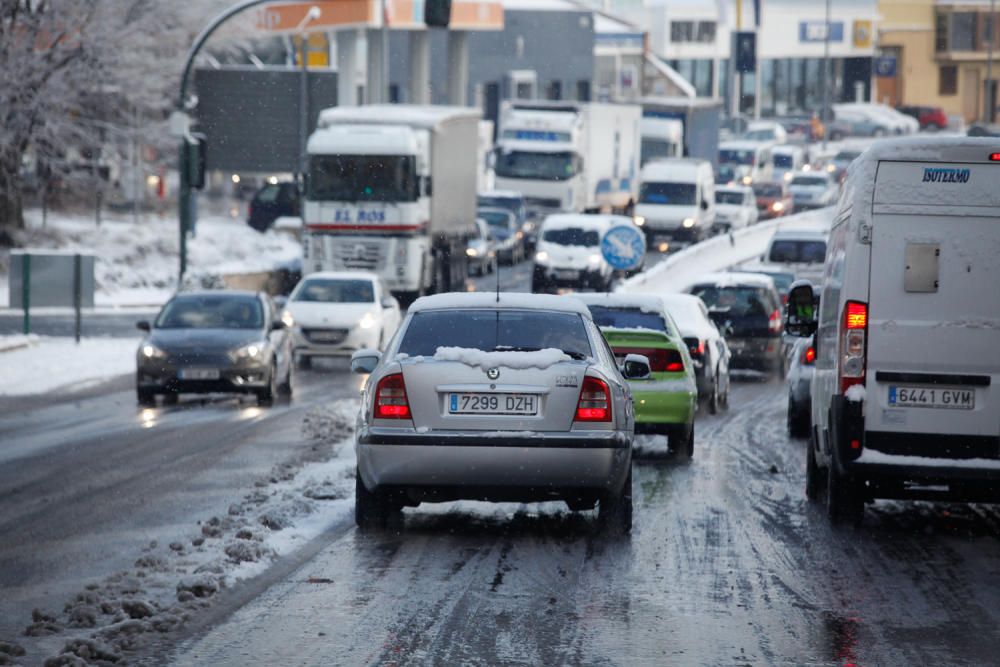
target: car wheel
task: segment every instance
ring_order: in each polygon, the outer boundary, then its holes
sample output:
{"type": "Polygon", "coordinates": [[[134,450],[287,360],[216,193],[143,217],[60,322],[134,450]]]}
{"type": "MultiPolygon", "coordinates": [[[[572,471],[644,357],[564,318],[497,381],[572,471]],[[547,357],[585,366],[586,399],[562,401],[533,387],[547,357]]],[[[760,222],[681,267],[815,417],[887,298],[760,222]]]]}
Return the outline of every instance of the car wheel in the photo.
{"type": "Polygon", "coordinates": [[[147,407],[155,406],[155,392],[137,388],[136,395],[137,393],[137,402],[140,406],[147,407]]]}
{"type": "Polygon", "coordinates": [[[863,519],[864,506],[863,488],[861,482],[850,475],[842,475],[835,470],[835,466],[832,461],[827,471],[827,507],[828,517],[833,525],[848,524],[858,527],[863,519]]]}
{"type": "Polygon", "coordinates": [[[813,434],[807,446],[806,477],[806,486],[805,491],[807,499],[811,501],[815,501],[819,499],[823,490],[825,479],[816,461],[816,447],[815,434],[813,434]]]}
{"type": "Polygon", "coordinates": [[[669,451],[671,458],[680,463],[688,463],[693,458],[694,452],[694,425],[693,422],[687,430],[682,426],[678,426],[672,429],[668,438],[669,451]]]}
{"type": "Polygon", "coordinates": [[[386,526],[392,508],[383,493],[367,491],[356,469],[355,496],[355,523],[361,529],[378,529],[386,526]]]}
{"type": "Polygon", "coordinates": [[[625,481],[621,490],[616,493],[607,493],[601,496],[598,505],[598,522],[602,532],[613,535],[626,535],[631,532],[633,519],[632,484],[631,465],[625,481]]]}
{"type": "Polygon", "coordinates": [[[707,402],[707,407],[709,414],[714,415],[718,413],[720,408],[719,378],[717,373],[713,380],[711,392],[707,402]]]}
{"type": "Polygon", "coordinates": [[[291,396],[293,393],[292,379],[293,373],[292,368],[293,364],[289,363],[285,378],[278,388],[280,394],[284,396],[291,396]]]}
{"type": "Polygon", "coordinates": [[[277,391],[277,369],[276,364],[272,363],[269,372],[269,379],[266,387],[257,391],[257,403],[261,406],[268,406],[272,404],[277,391]]]}

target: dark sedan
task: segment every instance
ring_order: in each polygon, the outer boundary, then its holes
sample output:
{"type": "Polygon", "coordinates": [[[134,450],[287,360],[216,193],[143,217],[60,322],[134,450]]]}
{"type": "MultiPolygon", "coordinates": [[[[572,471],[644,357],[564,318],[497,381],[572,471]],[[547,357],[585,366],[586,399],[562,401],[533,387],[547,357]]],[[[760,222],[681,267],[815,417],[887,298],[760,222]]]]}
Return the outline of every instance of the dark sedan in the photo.
{"type": "Polygon", "coordinates": [[[137,350],[137,399],[141,405],[152,405],[157,394],[164,396],[165,401],[175,402],[179,393],[235,393],[254,394],[261,405],[270,404],[278,393],[291,394],[292,366],[291,341],[271,299],[267,295],[238,291],[208,291],[178,294],[166,303],[153,323],[138,322],[138,329],[148,332],[137,350]]]}

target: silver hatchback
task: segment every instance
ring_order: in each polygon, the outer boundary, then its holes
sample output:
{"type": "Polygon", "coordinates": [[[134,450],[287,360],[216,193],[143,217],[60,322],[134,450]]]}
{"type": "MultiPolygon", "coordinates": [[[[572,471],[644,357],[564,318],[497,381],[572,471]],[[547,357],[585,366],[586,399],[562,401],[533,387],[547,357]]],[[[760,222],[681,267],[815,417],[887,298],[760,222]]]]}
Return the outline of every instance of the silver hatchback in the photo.
{"type": "Polygon", "coordinates": [[[421,503],[466,499],[521,502],[563,500],[573,511],[597,508],[600,525],[612,531],[628,533],[632,522],[631,465],[634,419],[631,397],[625,377],[642,378],[650,372],[647,358],[631,354],[620,368],[585,306],[575,298],[525,294],[460,294],[440,295],[418,299],[383,354],[369,350],[358,351],[351,360],[354,372],[370,373],[364,389],[357,433],[356,521],[360,527],[382,526],[390,514],[421,503]]]}

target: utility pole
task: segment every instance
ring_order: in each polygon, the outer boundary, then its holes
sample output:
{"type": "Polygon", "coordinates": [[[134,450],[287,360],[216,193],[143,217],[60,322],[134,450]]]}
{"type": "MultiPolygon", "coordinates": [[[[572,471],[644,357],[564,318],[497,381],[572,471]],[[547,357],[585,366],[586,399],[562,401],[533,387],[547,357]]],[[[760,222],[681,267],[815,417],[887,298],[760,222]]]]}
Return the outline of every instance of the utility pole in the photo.
{"type": "Polygon", "coordinates": [[[736,31],[731,37],[730,70],[732,74],[732,78],[731,85],[733,90],[731,104],[731,116],[733,119],[737,118],[740,112],[740,105],[742,89],[742,75],[736,66],[736,55],[737,49],[736,38],[736,34],[742,30],[742,8],[743,0],[736,0],[736,31]]]}
{"type": "Polygon", "coordinates": [[[826,0],[826,5],[823,67],[821,83],[822,87],[822,98],[821,119],[823,126],[823,134],[822,149],[825,151],[827,147],[827,139],[829,132],[829,121],[830,93],[829,89],[830,49],[831,13],[831,0],[826,0]]]}
{"type": "Polygon", "coordinates": [[[319,18],[321,14],[321,9],[314,5],[309,10],[296,29],[300,38],[300,47],[299,134],[299,155],[297,180],[299,184],[300,190],[304,189],[305,181],[305,175],[307,168],[306,147],[308,132],[309,103],[308,86],[308,56],[309,50],[308,35],[305,31],[305,27],[311,22],[319,18]]]}
{"type": "Polygon", "coordinates": [[[381,35],[380,46],[381,50],[380,65],[381,71],[380,76],[382,89],[379,100],[383,103],[390,103],[389,62],[389,27],[388,0],[382,0],[381,35]]]}
{"type": "Polygon", "coordinates": [[[984,95],[984,122],[989,123],[993,123],[995,117],[996,101],[996,86],[993,80],[993,58],[994,44],[996,37],[997,18],[995,12],[995,0],[990,0],[989,24],[989,31],[986,85],[986,95],[984,95]]]}

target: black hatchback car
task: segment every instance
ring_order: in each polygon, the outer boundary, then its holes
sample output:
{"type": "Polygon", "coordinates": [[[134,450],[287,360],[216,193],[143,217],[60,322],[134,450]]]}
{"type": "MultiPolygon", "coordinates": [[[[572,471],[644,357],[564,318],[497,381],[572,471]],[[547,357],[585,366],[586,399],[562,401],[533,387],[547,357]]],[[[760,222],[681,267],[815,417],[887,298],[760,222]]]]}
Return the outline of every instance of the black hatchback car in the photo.
{"type": "Polygon", "coordinates": [[[709,309],[709,316],[724,335],[731,351],[730,367],[736,369],[740,368],[779,374],[783,378],[786,372],[787,361],[782,339],[782,327],[781,300],[772,278],[760,273],[715,273],[704,277],[687,291],[701,298],[709,309]]]}
{"type": "Polygon", "coordinates": [[[271,300],[267,295],[250,292],[221,290],[177,294],[167,302],[153,322],[141,321],[136,326],[147,333],[137,349],[137,400],[142,405],[153,405],[157,393],[169,402],[175,402],[179,393],[240,393],[256,395],[259,404],[270,404],[277,393],[291,394],[292,370],[291,339],[271,300]]]}
{"type": "Polygon", "coordinates": [[[265,232],[280,217],[300,215],[300,196],[297,184],[293,182],[280,182],[276,183],[268,183],[256,191],[248,207],[248,225],[259,232],[265,232]]]}

